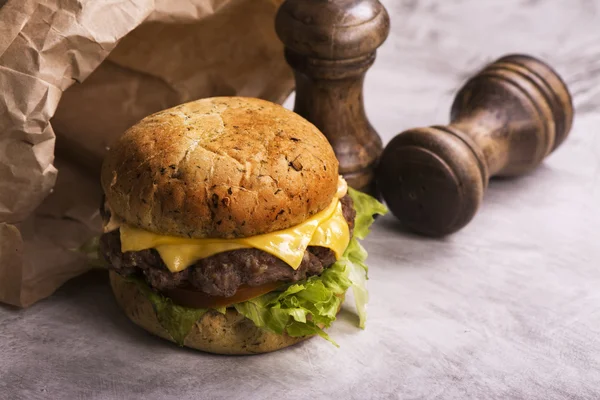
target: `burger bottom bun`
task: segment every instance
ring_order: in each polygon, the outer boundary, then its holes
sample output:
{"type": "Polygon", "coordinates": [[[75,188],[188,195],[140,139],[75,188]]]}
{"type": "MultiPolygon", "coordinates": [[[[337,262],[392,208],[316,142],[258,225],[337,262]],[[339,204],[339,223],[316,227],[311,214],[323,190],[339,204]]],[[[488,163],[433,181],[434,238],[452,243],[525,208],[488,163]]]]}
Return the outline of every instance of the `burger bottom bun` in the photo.
{"type": "MultiPolygon", "coordinates": [[[[246,318],[233,309],[228,309],[225,315],[215,311],[209,311],[195,324],[185,340],[184,346],[215,354],[244,355],[272,352],[296,344],[313,336],[297,337],[291,337],[286,334],[280,335],[262,330],[254,325],[252,321],[246,318]]],[[[130,320],[147,331],[164,339],[175,342],[169,334],[161,325],[158,320],[152,305],[136,284],[129,282],[113,271],[110,271],[109,275],[112,289],[118,303],[130,320]]]]}

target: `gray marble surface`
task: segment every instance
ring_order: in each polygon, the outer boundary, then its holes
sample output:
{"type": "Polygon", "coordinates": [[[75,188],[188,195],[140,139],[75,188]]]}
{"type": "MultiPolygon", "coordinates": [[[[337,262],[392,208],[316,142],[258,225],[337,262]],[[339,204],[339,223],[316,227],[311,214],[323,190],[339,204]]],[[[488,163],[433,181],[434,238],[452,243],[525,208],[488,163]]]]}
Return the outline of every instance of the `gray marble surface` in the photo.
{"type": "Polygon", "coordinates": [[[365,245],[369,252],[371,301],[366,331],[357,330],[352,307],[346,307],[330,333],[341,346],[339,350],[318,338],[281,352],[251,357],[230,357],[201,354],[165,343],[134,327],[120,312],[110,294],[105,274],[94,272],[70,282],[52,297],[24,311],[0,306],[0,399],[316,399],[327,398],[364,399],[595,399],[600,397],[600,175],[600,1],[592,0],[447,0],[389,0],[385,2],[392,17],[392,31],[366,81],[366,101],[369,117],[386,142],[396,133],[409,127],[446,122],[453,94],[465,78],[486,63],[508,52],[526,52],[549,61],[566,79],[574,95],[577,112],[573,131],[567,142],[535,172],[519,179],[492,181],[479,214],[465,230],[443,240],[424,239],[401,231],[391,216],[380,218],[365,245]]]}

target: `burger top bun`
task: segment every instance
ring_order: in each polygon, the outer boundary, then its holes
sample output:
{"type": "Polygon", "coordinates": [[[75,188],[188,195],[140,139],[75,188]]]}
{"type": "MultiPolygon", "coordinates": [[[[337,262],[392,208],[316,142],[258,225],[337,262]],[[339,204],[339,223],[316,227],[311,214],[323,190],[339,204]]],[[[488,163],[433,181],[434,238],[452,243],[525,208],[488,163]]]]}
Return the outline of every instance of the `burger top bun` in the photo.
{"type": "Polygon", "coordinates": [[[327,207],[335,196],[338,179],[338,162],[328,141],[316,127],[298,115],[280,106],[260,99],[236,97],[218,97],[204,99],[180,105],[148,116],[126,131],[109,150],[102,167],[101,181],[111,212],[130,225],[160,234],[196,238],[214,237],[225,238],[246,237],[284,229],[298,224],[327,207]]]}

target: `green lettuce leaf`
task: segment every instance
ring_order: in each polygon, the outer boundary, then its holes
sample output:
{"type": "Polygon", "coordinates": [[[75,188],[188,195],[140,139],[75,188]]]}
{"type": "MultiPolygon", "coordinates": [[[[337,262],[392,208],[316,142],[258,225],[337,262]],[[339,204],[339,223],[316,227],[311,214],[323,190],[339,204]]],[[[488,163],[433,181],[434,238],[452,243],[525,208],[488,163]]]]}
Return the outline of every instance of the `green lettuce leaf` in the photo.
{"type": "Polygon", "coordinates": [[[356,213],[353,238],[351,240],[342,258],[337,262],[344,264],[347,270],[355,300],[355,304],[359,317],[359,326],[364,330],[366,321],[366,311],[368,300],[368,292],[366,286],[366,282],[368,278],[368,267],[366,264],[367,253],[357,239],[364,239],[370,231],[370,227],[374,220],[374,214],[384,215],[388,211],[386,207],[374,198],[364,193],[348,188],[348,193],[353,201],[356,213]]]}
{"type": "Polygon", "coordinates": [[[340,263],[336,262],[333,266],[327,269],[319,276],[315,276],[289,286],[284,290],[270,293],[233,305],[238,312],[253,321],[256,326],[279,335],[286,331],[288,335],[295,337],[317,334],[335,344],[335,342],[322,330],[329,327],[334,320],[343,300],[343,295],[351,285],[346,268],[340,263]]]}
{"type": "Polygon", "coordinates": [[[366,281],[368,280],[367,271],[367,266],[365,263],[367,253],[356,239],[352,238],[343,258],[336,262],[343,265],[348,275],[355,300],[355,304],[359,318],[359,327],[364,329],[366,321],[366,311],[368,300],[368,292],[366,286],[366,281]]]}
{"type": "Polygon", "coordinates": [[[185,339],[191,330],[193,326],[209,309],[197,309],[180,306],[174,303],[169,299],[154,291],[140,278],[131,276],[126,278],[126,280],[136,284],[144,295],[150,302],[157,316],[157,318],[162,327],[168,332],[176,343],[183,347],[185,339]]]}
{"type": "Polygon", "coordinates": [[[378,214],[383,215],[388,212],[387,208],[381,203],[374,198],[366,194],[348,187],[348,192],[354,203],[354,207],[357,213],[355,218],[354,237],[362,240],[367,236],[370,230],[369,228],[374,221],[373,215],[378,214]]]}
{"type": "Polygon", "coordinates": [[[99,248],[100,236],[95,236],[85,241],[82,245],[77,248],[69,249],[74,252],[80,253],[86,257],[90,266],[93,268],[98,268],[102,269],[107,267],[105,260],[99,254],[99,248]]]}

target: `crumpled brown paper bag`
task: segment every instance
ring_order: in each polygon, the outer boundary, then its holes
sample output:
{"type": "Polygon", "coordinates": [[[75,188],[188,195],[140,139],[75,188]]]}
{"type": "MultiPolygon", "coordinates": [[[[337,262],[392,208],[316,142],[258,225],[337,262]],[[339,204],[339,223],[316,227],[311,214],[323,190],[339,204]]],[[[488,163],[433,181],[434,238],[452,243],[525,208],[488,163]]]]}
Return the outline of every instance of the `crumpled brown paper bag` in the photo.
{"type": "Polygon", "coordinates": [[[0,301],[19,306],[27,306],[49,295],[67,280],[89,269],[86,256],[76,250],[101,230],[98,209],[101,196],[98,173],[103,155],[110,143],[128,127],[150,113],[193,99],[218,95],[237,95],[258,97],[281,103],[293,88],[293,77],[283,57],[282,45],[275,34],[273,21],[280,0],[114,0],[109,2],[89,0],[0,0],[0,301]]]}

